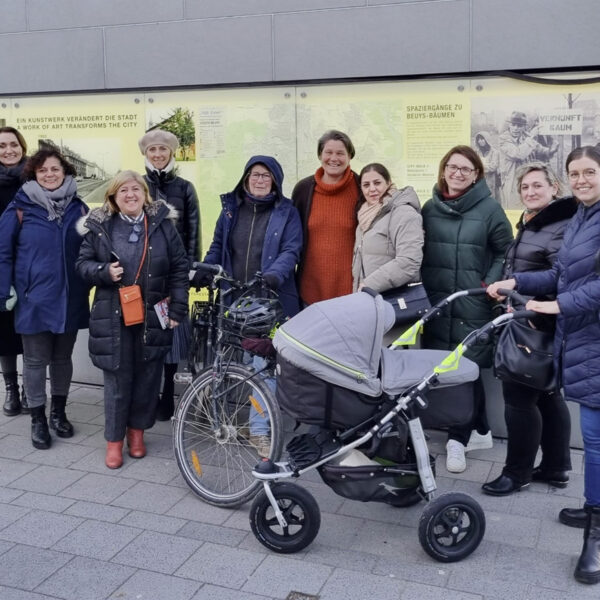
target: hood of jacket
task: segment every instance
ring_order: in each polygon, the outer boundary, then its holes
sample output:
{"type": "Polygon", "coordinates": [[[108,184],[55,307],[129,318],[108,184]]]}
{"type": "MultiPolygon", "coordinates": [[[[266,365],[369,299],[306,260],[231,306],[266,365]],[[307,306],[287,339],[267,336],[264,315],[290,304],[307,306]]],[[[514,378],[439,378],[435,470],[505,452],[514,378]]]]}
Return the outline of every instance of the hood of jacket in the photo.
{"type": "Polygon", "coordinates": [[[522,221],[522,214],[517,225],[517,230],[528,229],[535,231],[539,230],[548,225],[560,221],[569,219],[574,215],[577,210],[578,204],[574,197],[567,197],[557,199],[546,206],[534,216],[524,225],[522,221]]]}
{"type": "Polygon", "coordinates": [[[245,191],[244,183],[249,172],[252,167],[257,164],[263,164],[269,171],[273,178],[273,188],[272,190],[275,194],[275,199],[279,199],[283,195],[282,188],[284,177],[283,169],[278,161],[274,157],[262,155],[257,155],[252,157],[251,157],[245,166],[243,174],[233,191],[237,197],[238,196],[245,191]]]}
{"type": "Polygon", "coordinates": [[[433,187],[432,200],[436,208],[446,214],[466,213],[479,203],[489,197],[491,193],[487,184],[483,177],[471,187],[463,194],[457,198],[448,200],[444,199],[442,192],[438,189],[437,184],[433,187]]]}
{"type": "MultiPolygon", "coordinates": [[[[91,210],[86,216],[81,218],[77,224],[77,230],[81,235],[85,235],[94,225],[101,226],[112,218],[117,213],[113,213],[108,210],[104,204],[102,206],[91,210]]],[[[158,216],[161,218],[168,218],[174,225],[177,223],[178,213],[174,207],[167,203],[161,200],[157,200],[145,205],[144,206],[144,211],[150,218],[158,216]]]]}

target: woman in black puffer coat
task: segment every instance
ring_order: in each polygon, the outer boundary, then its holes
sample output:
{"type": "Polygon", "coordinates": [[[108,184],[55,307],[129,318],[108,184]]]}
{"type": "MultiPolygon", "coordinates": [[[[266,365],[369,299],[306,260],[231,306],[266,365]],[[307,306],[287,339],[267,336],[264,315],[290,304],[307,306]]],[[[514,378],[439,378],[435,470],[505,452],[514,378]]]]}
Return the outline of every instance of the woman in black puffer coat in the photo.
{"type": "MultiPolygon", "coordinates": [[[[15,416],[22,412],[27,414],[29,410],[23,387],[21,398],[19,394],[17,367],[17,356],[23,352],[21,336],[15,332],[14,317],[14,311],[0,312],[0,365],[5,383],[6,394],[3,409],[4,414],[8,416],[15,416]]],[[[21,133],[12,127],[0,127],[0,215],[2,215],[22,184],[21,178],[26,159],[26,143],[21,133]]]]}
{"type": "MultiPolygon", "coordinates": [[[[482,486],[485,493],[499,496],[508,495],[528,485],[530,481],[546,482],[561,488],[565,488],[569,479],[567,473],[571,467],[569,446],[570,436],[570,416],[565,402],[559,389],[548,392],[540,391],[524,385],[512,382],[502,382],[505,405],[505,418],[508,436],[506,461],[501,476],[482,486]],[[534,468],[535,457],[541,444],[542,458],[538,467],[534,468]]],[[[543,271],[551,268],[562,242],[564,232],[568,223],[577,210],[577,204],[574,198],[557,198],[560,188],[558,179],[548,166],[541,163],[533,163],[523,167],[517,174],[517,185],[525,210],[518,224],[517,237],[507,251],[503,279],[509,279],[517,272],[543,271]]],[[[538,329],[554,332],[556,324],[555,315],[540,315],[533,323],[538,329]]],[[[543,301],[556,299],[554,295],[535,298],[543,301]]]]}
{"type": "MultiPolygon", "coordinates": [[[[152,200],[164,200],[177,211],[176,228],[181,237],[190,265],[198,260],[201,246],[201,232],[198,200],[193,184],[177,175],[175,165],[175,153],[179,145],[178,138],[170,132],[158,128],[146,133],[139,141],[139,147],[145,158],[146,173],[145,178],[152,200]]],[[[191,337],[191,327],[187,318],[175,331],[172,347],[165,359],[164,370],[164,382],[162,394],[158,402],[156,420],[165,421],[170,419],[174,411],[174,377],[179,362],[187,358],[189,342],[191,337]]]]}
{"type": "Polygon", "coordinates": [[[173,329],[186,318],[188,306],[188,262],[182,242],[171,219],[174,215],[169,206],[161,201],[152,202],[143,178],[133,171],[122,171],[109,183],[103,206],[90,212],[83,224],[86,233],[76,267],[83,279],[96,286],[90,321],[89,349],[92,362],[104,371],[105,435],[107,442],[106,466],[118,469],[122,464],[123,438],[127,435],[129,454],[134,458],[142,458],[146,452],[143,440],[143,431],[153,426],[163,361],[172,344],[173,329]],[[118,287],[140,284],[144,307],[144,323],[127,326],[122,321],[118,287]],[[163,330],[154,306],[168,297],[168,322],[163,330]]]}

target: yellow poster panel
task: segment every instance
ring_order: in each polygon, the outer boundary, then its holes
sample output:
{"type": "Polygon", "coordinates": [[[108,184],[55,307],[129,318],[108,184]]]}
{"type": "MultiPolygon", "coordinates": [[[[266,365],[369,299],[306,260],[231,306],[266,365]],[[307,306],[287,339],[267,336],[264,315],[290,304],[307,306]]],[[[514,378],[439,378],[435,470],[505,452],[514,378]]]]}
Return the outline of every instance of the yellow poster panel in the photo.
{"type": "Polygon", "coordinates": [[[102,203],[107,182],[118,171],[124,168],[139,168],[139,160],[131,160],[140,153],[137,149],[137,140],[144,131],[144,108],[141,96],[116,94],[112,95],[49,96],[21,98],[12,102],[11,124],[22,132],[27,142],[29,155],[44,147],[56,147],[76,168],[79,193],[88,205],[96,206],[102,203]]]}

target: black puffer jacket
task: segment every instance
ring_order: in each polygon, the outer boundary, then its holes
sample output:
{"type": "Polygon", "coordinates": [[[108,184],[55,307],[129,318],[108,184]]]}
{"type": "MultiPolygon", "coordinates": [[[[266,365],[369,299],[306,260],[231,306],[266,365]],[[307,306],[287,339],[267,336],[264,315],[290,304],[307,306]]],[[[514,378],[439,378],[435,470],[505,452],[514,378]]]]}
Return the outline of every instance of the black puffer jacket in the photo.
{"type": "MultiPolygon", "coordinates": [[[[502,279],[508,279],[518,272],[541,271],[550,269],[562,244],[565,229],[571,218],[577,210],[577,202],[573,197],[557,199],[548,205],[524,224],[521,216],[517,228],[517,236],[507,250],[502,279]]],[[[555,329],[556,317],[552,315],[540,315],[534,319],[535,326],[546,331],[551,331],[555,329]]],[[[535,296],[537,300],[543,301],[555,299],[555,294],[535,296]]]]}
{"type": "Polygon", "coordinates": [[[514,273],[550,269],[561,246],[565,228],[577,209],[577,204],[575,198],[561,198],[549,204],[525,224],[520,220],[517,226],[518,234],[507,250],[503,273],[503,279],[511,278],[514,273]]]}
{"type": "Polygon", "coordinates": [[[201,234],[198,198],[194,187],[192,183],[176,175],[174,171],[159,174],[157,171],[146,169],[145,181],[148,185],[151,197],[154,201],[159,200],[166,202],[177,211],[176,228],[182,239],[186,253],[190,263],[199,260],[201,245],[201,234]]]}
{"type": "MultiPolygon", "coordinates": [[[[162,329],[154,308],[155,303],[170,296],[169,317],[180,323],[188,312],[188,263],[182,242],[170,217],[175,218],[175,213],[164,202],[158,201],[146,206],[144,210],[148,217],[149,238],[147,256],[139,279],[145,304],[144,341],[144,361],[153,361],[162,358],[171,348],[173,331],[169,329],[162,329]]],[[[118,214],[111,215],[102,207],[90,212],[81,225],[87,231],[75,267],[82,278],[96,287],[90,320],[89,350],[92,361],[99,368],[111,371],[119,368],[120,352],[121,311],[118,292],[119,284],[112,281],[108,269],[112,247],[111,236],[114,220],[119,218],[118,214]]]]}

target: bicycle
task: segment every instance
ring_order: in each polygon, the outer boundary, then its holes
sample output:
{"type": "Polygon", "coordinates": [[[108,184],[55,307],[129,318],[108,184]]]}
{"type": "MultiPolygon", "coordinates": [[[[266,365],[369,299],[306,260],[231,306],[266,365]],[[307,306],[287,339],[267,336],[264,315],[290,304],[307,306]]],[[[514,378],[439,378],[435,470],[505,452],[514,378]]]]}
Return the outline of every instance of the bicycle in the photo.
{"type": "Polygon", "coordinates": [[[213,275],[208,291],[208,300],[192,310],[193,340],[192,354],[197,368],[204,367],[187,386],[176,409],[173,421],[173,444],[176,460],[183,477],[194,493],[210,504],[223,507],[237,507],[252,499],[260,489],[261,483],[252,477],[252,470],[262,456],[277,460],[280,456],[283,443],[282,419],[279,408],[268,382],[274,376],[274,352],[267,336],[282,318],[280,304],[272,293],[267,294],[260,274],[248,284],[241,284],[226,274],[220,266],[195,263],[193,267],[213,275]],[[249,352],[249,339],[271,348],[272,357],[249,352]],[[258,445],[252,431],[257,427],[270,433],[268,448],[258,445]],[[254,356],[254,367],[248,366],[249,356],[254,356]],[[258,295],[248,293],[256,288],[261,290],[258,295]],[[223,281],[231,287],[224,290],[223,281]],[[238,296],[235,301],[230,300],[232,295],[238,296]]]}

